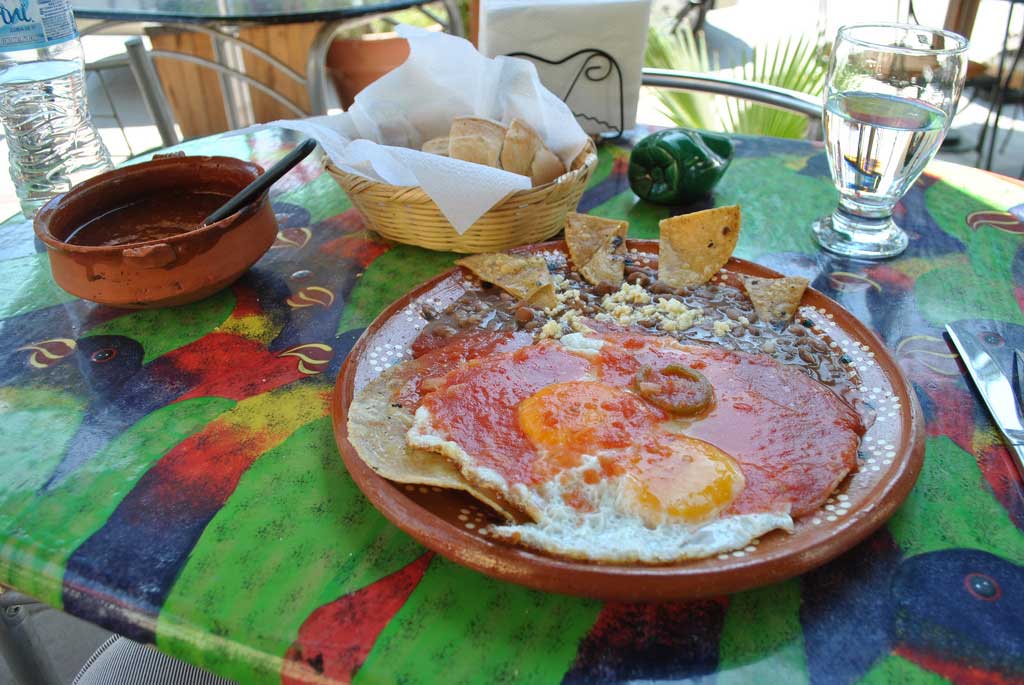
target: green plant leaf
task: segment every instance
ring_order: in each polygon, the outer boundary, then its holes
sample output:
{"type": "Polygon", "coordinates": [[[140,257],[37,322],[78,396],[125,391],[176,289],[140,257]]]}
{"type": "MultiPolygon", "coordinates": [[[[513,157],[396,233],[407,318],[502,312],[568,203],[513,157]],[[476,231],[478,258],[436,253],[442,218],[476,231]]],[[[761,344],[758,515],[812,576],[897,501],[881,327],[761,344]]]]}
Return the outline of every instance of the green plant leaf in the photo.
{"type": "MultiPolygon", "coordinates": [[[[645,61],[648,66],[659,68],[705,73],[711,70],[711,62],[703,34],[696,36],[688,29],[672,34],[664,33],[651,26],[649,33],[645,61]]],[[[722,129],[712,96],[670,89],[656,89],[655,93],[662,107],[662,112],[678,126],[717,130],[722,129]]]]}
{"type": "MultiPolygon", "coordinates": [[[[656,89],[656,93],[665,115],[679,126],[790,138],[803,138],[807,129],[807,119],[801,115],[743,100],[668,89],[656,89]]],[[[754,48],[750,60],[733,71],[733,77],[814,95],[821,95],[827,73],[827,65],[819,56],[820,51],[806,36],[783,38],[774,43],[754,48]]],[[[647,66],[703,73],[715,70],[717,60],[709,53],[703,32],[695,35],[687,26],[672,35],[653,25],[649,32],[646,60],[647,66]]]]}

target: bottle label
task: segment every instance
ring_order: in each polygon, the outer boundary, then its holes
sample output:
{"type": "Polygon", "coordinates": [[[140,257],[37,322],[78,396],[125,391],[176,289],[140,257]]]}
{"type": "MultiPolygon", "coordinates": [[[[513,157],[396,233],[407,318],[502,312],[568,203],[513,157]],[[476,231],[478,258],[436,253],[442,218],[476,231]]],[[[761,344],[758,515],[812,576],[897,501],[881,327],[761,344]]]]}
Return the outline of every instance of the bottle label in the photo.
{"type": "Polygon", "coordinates": [[[27,49],[42,48],[76,38],[78,33],[69,0],[0,0],[0,52],[27,49]]]}

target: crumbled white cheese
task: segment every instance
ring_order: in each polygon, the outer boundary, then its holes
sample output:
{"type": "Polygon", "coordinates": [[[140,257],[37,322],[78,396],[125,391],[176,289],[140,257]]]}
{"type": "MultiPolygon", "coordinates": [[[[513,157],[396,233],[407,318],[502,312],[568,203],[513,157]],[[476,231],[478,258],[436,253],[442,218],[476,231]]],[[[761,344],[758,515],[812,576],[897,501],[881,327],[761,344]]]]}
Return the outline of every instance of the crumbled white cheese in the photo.
{"type": "Polygon", "coordinates": [[[658,307],[667,313],[674,314],[678,314],[687,311],[686,307],[680,300],[660,298],[658,300],[658,307]]]}
{"type": "Polygon", "coordinates": [[[560,341],[562,345],[575,351],[586,352],[594,352],[600,350],[604,344],[603,340],[587,337],[581,333],[571,333],[562,337],[560,341]]]}
{"type": "Polygon", "coordinates": [[[556,298],[559,302],[564,303],[579,302],[581,298],[579,289],[573,288],[564,288],[562,289],[556,290],[556,298]]]}
{"type": "Polygon", "coordinates": [[[648,326],[655,326],[663,331],[670,332],[686,330],[693,326],[701,318],[703,311],[699,308],[690,309],[681,300],[659,297],[654,303],[650,294],[642,286],[624,283],[619,290],[602,298],[601,306],[604,311],[597,314],[595,318],[600,321],[616,323],[625,326],[642,322],[648,326]]]}
{"type": "Polygon", "coordinates": [[[639,285],[626,282],[622,284],[619,290],[604,297],[602,301],[602,307],[609,311],[616,306],[620,304],[647,304],[651,302],[651,297],[647,290],[639,285]]]}
{"type": "Polygon", "coordinates": [[[618,304],[609,310],[612,316],[618,320],[624,322],[630,322],[634,314],[634,309],[625,304],[618,304]]]}
{"type": "Polygon", "coordinates": [[[685,330],[696,324],[702,318],[702,309],[697,308],[693,309],[689,309],[676,315],[675,320],[678,326],[678,330],[685,330]]]}
{"type": "Polygon", "coordinates": [[[574,310],[570,310],[562,315],[559,320],[563,324],[567,326],[572,330],[579,333],[588,333],[593,332],[593,329],[586,325],[584,317],[574,310]]]}
{"type": "Polygon", "coordinates": [[[563,329],[560,323],[556,320],[550,320],[540,329],[540,333],[539,337],[542,339],[547,338],[554,338],[552,339],[560,338],[563,334],[563,329]]]}
{"type": "Polygon", "coordinates": [[[722,320],[717,321],[713,322],[713,330],[715,335],[720,337],[726,335],[731,329],[730,322],[722,320]]]}
{"type": "Polygon", "coordinates": [[[558,303],[553,307],[545,308],[544,311],[547,316],[551,318],[557,318],[568,309],[564,303],[558,303]]]}
{"type": "Polygon", "coordinates": [[[750,322],[748,318],[744,316],[740,316],[738,319],[739,323],[740,323],[745,326],[749,326],[750,322]]]}

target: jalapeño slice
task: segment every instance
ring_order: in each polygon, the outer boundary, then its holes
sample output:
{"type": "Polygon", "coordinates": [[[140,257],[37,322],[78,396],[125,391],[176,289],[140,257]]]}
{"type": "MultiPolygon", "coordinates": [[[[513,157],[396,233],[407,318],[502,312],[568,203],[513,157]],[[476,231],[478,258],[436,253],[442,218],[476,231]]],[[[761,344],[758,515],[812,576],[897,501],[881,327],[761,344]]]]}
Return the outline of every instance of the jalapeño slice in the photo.
{"type": "Polygon", "coordinates": [[[681,416],[693,416],[706,410],[713,402],[713,390],[707,378],[697,371],[682,364],[670,364],[657,370],[649,365],[642,366],[637,373],[635,379],[635,388],[644,399],[667,412],[681,416]]]}

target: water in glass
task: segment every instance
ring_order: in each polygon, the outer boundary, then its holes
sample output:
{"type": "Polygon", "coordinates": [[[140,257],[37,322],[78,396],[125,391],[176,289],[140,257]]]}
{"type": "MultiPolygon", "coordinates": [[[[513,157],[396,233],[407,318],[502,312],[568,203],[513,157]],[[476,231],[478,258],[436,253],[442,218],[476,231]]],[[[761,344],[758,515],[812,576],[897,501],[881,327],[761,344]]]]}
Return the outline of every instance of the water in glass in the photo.
{"type": "Polygon", "coordinates": [[[833,176],[844,200],[860,205],[866,214],[875,206],[884,209],[899,200],[938,150],[946,127],[946,116],[944,112],[923,102],[879,94],[854,92],[833,94],[826,104],[824,122],[827,149],[833,176]]]}
{"type": "Polygon", "coordinates": [[[837,209],[829,216],[819,219],[812,228],[820,245],[833,253],[860,258],[882,258],[898,255],[908,246],[908,236],[891,218],[897,201],[906,193],[942,144],[964,83],[966,39],[949,32],[899,24],[870,24],[841,27],[832,51],[823,111],[825,139],[832,177],[840,196],[837,209]]]}

